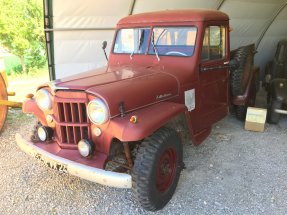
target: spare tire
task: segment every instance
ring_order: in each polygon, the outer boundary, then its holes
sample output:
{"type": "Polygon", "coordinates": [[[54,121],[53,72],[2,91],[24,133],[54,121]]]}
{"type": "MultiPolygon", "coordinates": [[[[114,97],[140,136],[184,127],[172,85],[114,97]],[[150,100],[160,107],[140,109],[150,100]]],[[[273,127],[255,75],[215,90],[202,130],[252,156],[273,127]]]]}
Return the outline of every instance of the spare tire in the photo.
{"type": "Polygon", "coordinates": [[[236,69],[232,69],[230,75],[231,75],[230,79],[231,83],[231,90],[232,96],[237,96],[242,95],[245,91],[247,85],[250,72],[252,72],[254,63],[253,60],[255,52],[255,46],[256,45],[252,44],[250,45],[241,47],[231,52],[231,57],[232,59],[236,59],[239,64],[239,65],[236,69]]]}
{"type": "MultiPolygon", "coordinates": [[[[8,96],[5,82],[1,74],[0,75],[0,100],[8,100],[8,96]]],[[[0,105],[0,133],[4,125],[6,118],[8,110],[8,107],[4,105],[0,105]]]]}
{"type": "MultiPolygon", "coordinates": [[[[237,49],[231,52],[231,59],[235,59],[238,63],[238,67],[233,69],[231,69],[230,78],[230,82],[231,94],[233,98],[237,96],[243,95],[246,89],[248,82],[249,77],[251,72],[253,71],[254,63],[255,46],[256,45],[252,44],[250,45],[244,46],[237,49]]],[[[240,120],[244,120],[246,115],[247,109],[247,105],[243,106],[235,106],[234,108],[236,117],[240,120]]],[[[256,81],[257,80],[253,80],[251,85],[254,85],[256,81]]],[[[253,99],[255,103],[255,98],[251,98],[253,99]]],[[[255,96],[256,96],[256,91],[254,95],[255,96]]],[[[255,104],[250,104],[253,105],[255,104]]]]}

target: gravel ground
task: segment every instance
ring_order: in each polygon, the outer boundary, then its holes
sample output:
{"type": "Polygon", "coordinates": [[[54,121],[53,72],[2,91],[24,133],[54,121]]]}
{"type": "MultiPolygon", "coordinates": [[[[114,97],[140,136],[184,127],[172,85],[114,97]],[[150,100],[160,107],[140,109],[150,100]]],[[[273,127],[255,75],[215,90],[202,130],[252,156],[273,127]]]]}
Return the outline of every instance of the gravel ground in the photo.
{"type": "Polygon", "coordinates": [[[146,212],[133,200],[131,190],[105,187],[65,174],[58,173],[45,167],[19,150],[16,145],[14,135],[18,132],[28,137],[36,120],[31,116],[21,114],[20,110],[10,110],[5,129],[0,136],[0,214],[103,214],[287,214],[287,173],[286,168],[287,156],[287,118],[282,119],[279,125],[268,125],[264,133],[249,132],[243,129],[243,123],[239,122],[230,115],[215,125],[211,134],[204,143],[197,147],[188,144],[184,144],[184,161],[187,168],[182,172],[176,192],[169,204],[161,211],[154,213],[146,212]]]}

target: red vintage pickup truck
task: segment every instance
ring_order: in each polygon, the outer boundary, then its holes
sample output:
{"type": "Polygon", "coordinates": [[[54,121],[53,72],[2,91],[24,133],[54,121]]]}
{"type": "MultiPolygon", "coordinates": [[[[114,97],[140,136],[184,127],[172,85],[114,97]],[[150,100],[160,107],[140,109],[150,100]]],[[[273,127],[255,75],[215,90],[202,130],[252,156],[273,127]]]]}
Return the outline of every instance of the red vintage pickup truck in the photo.
{"type": "Polygon", "coordinates": [[[255,102],[255,75],[258,69],[253,69],[254,45],[243,47],[232,53],[230,52],[229,19],[225,13],[212,10],[168,10],[159,12],[144,13],[125,17],[118,22],[112,47],[106,67],[51,82],[39,87],[35,96],[25,101],[23,105],[23,113],[33,113],[39,121],[35,128],[34,134],[29,141],[18,134],[16,137],[17,143],[24,152],[40,160],[50,167],[100,184],[122,188],[132,188],[135,197],[144,208],[152,211],[161,209],[168,203],[175,191],[183,165],[181,136],[186,127],[193,144],[198,145],[210,134],[212,125],[227,115],[232,104],[239,119],[244,117],[247,106],[255,102]]]}

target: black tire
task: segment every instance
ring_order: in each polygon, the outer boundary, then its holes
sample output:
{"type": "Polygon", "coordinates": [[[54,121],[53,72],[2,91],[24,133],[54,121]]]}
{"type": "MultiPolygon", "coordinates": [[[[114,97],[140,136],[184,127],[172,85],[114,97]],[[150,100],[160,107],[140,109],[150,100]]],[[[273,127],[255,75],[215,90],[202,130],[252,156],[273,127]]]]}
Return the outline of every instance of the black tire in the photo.
{"type": "Polygon", "coordinates": [[[243,70],[242,69],[238,69],[236,70],[231,72],[230,77],[231,75],[230,79],[231,83],[231,92],[233,96],[235,96],[243,94],[243,90],[241,84],[241,79],[243,72],[243,70]]]}
{"type": "Polygon", "coordinates": [[[175,191],[183,165],[182,158],[182,147],[180,139],[175,131],[166,127],[160,129],[144,140],[140,147],[134,163],[134,166],[132,172],[132,187],[134,196],[144,209],[151,211],[155,211],[164,207],[171,199],[175,191]]]}
{"type": "MultiPolygon", "coordinates": [[[[239,96],[244,94],[245,90],[244,81],[244,76],[245,78],[247,72],[252,72],[253,66],[253,56],[255,52],[255,48],[254,44],[246,46],[242,47],[241,47],[232,53],[232,58],[238,60],[239,64],[238,68],[234,69],[232,69],[230,74],[231,94],[234,97],[239,96]]],[[[249,102],[247,105],[241,106],[234,105],[234,109],[236,118],[242,121],[244,121],[246,117],[247,109],[248,106],[252,106],[255,104],[256,94],[256,84],[257,80],[253,80],[252,82],[251,97],[249,102]]]]}
{"type": "Polygon", "coordinates": [[[275,109],[281,109],[281,103],[275,101],[271,101],[269,105],[268,106],[268,110],[267,119],[268,123],[273,124],[278,124],[278,123],[280,119],[280,114],[275,112],[275,109]]]}
{"type": "Polygon", "coordinates": [[[247,106],[235,106],[234,109],[236,118],[242,121],[244,121],[246,117],[247,110],[247,106]]]}
{"type": "Polygon", "coordinates": [[[243,83],[244,74],[247,69],[247,72],[251,72],[253,68],[253,56],[255,52],[255,48],[254,44],[246,46],[242,47],[241,47],[236,50],[232,53],[232,59],[236,59],[239,64],[238,68],[234,69],[231,70],[230,76],[231,88],[231,92],[232,96],[236,96],[241,95],[245,92],[245,87],[243,83]]]}

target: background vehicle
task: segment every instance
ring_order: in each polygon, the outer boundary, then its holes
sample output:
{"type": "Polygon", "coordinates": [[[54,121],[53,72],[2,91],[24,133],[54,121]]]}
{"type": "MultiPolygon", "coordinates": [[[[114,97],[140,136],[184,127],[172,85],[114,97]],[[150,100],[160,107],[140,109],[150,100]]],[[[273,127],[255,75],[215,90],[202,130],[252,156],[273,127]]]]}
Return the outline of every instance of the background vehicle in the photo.
{"type": "MultiPolygon", "coordinates": [[[[7,92],[7,88],[8,82],[6,76],[5,70],[3,69],[2,68],[0,64],[0,133],[5,123],[5,122],[8,110],[8,107],[16,107],[21,108],[23,103],[17,102],[8,101],[8,96],[13,96],[16,94],[13,92],[7,92]]],[[[1,62],[1,58],[0,60],[1,62]]]]}
{"type": "Polygon", "coordinates": [[[212,125],[228,114],[230,104],[234,104],[239,118],[244,117],[246,107],[254,101],[256,94],[253,88],[258,70],[253,67],[254,46],[241,47],[231,55],[235,58],[230,61],[229,30],[229,17],[221,12],[210,10],[177,10],[138,14],[121,19],[118,24],[107,67],[62,79],[40,86],[35,97],[26,101],[23,106],[24,113],[32,113],[40,120],[30,142],[19,135],[16,136],[17,143],[22,150],[54,169],[72,174],[97,183],[118,187],[132,188],[135,197],[144,208],[152,211],[161,209],[169,202],[176,188],[183,165],[181,135],[187,130],[194,145],[198,145],[210,134],[212,125]],[[232,71],[230,80],[230,67],[232,71]]]}
{"type": "Polygon", "coordinates": [[[276,124],[280,121],[280,115],[282,114],[287,115],[287,40],[282,40],[278,42],[277,49],[273,61],[268,62],[265,69],[265,88],[267,91],[268,115],[268,122],[276,124]]]}

